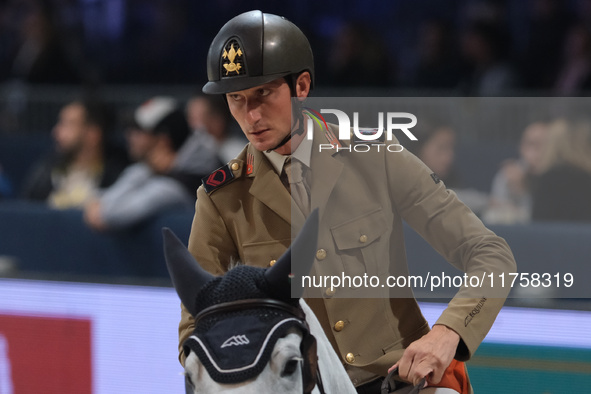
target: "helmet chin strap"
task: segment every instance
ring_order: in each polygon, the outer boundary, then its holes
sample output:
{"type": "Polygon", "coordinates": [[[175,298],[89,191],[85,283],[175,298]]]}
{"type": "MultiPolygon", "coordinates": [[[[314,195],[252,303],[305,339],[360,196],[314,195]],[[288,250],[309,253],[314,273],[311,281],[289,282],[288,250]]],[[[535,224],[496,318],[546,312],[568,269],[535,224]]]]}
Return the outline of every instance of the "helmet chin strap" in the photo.
{"type": "Polygon", "coordinates": [[[266,151],[268,153],[276,150],[280,148],[290,141],[294,135],[301,135],[304,133],[303,116],[300,105],[299,104],[296,110],[297,121],[294,129],[289,133],[273,148],[266,151]]]}
{"type": "Polygon", "coordinates": [[[270,152],[278,149],[285,145],[294,135],[302,135],[304,131],[302,127],[297,127],[295,130],[286,135],[284,139],[277,145],[273,148],[266,151],[268,153],[270,152]]]}

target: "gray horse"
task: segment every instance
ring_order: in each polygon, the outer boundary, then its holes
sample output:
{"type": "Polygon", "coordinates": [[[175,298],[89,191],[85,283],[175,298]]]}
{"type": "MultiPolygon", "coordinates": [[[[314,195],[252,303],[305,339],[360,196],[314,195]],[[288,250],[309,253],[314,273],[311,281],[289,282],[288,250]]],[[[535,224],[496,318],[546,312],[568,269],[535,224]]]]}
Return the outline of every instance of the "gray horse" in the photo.
{"type": "Polygon", "coordinates": [[[302,299],[291,297],[291,282],[297,283],[309,271],[314,260],[318,230],[318,213],[314,210],[291,246],[273,267],[267,269],[238,265],[220,277],[215,277],[202,269],[178,238],[168,229],[163,230],[166,261],[173,284],[181,300],[195,319],[195,332],[183,345],[186,357],[185,375],[193,393],[239,393],[243,394],[284,393],[356,393],[338,357],[335,353],[314,314],[302,299]],[[292,250],[294,257],[292,270],[292,250]]]}

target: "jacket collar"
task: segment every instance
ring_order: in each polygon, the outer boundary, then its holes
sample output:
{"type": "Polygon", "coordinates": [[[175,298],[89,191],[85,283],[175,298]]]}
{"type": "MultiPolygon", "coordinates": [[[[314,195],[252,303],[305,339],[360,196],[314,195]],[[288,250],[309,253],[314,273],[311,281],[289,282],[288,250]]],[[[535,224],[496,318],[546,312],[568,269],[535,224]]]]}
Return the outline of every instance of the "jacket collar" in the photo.
{"type": "MultiPolygon", "coordinates": [[[[248,192],[297,229],[304,223],[305,217],[296,206],[292,207],[290,194],[283,185],[273,166],[265,155],[249,144],[246,150],[246,157],[247,169],[250,161],[253,167],[252,172],[247,171],[247,177],[255,178],[248,192]]],[[[310,165],[312,171],[311,198],[311,209],[318,208],[321,220],[330,196],[341,174],[344,165],[338,158],[340,154],[336,149],[319,149],[320,144],[327,144],[326,131],[315,123],[310,165]]],[[[333,125],[329,124],[329,133],[338,134],[333,125]]]]}
{"type": "Polygon", "coordinates": [[[249,190],[250,194],[252,195],[276,213],[283,219],[291,224],[291,213],[290,194],[285,188],[270,162],[263,153],[257,150],[249,144],[247,150],[247,166],[250,159],[253,163],[253,172],[246,177],[254,177],[253,182],[249,190]]]}

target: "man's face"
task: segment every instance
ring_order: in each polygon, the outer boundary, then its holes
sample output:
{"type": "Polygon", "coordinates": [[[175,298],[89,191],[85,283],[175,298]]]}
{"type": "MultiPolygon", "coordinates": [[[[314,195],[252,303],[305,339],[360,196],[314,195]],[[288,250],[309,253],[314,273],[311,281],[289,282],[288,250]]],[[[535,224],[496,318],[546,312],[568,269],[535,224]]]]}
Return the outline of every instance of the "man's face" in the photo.
{"type": "Polygon", "coordinates": [[[205,119],[209,110],[208,106],[208,102],[202,97],[197,97],[188,101],[186,108],[187,116],[188,123],[192,130],[201,129],[205,127],[205,119]]]}
{"type": "MultiPolygon", "coordinates": [[[[257,150],[262,151],[271,149],[278,145],[291,131],[292,114],[291,109],[291,91],[285,80],[282,78],[266,84],[240,91],[230,93],[226,95],[230,111],[240,126],[246,137],[257,150]]],[[[290,154],[289,143],[276,150],[282,154],[290,154]]]]}
{"type": "Polygon", "coordinates": [[[544,169],[544,153],[548,144],[548,130],[546,125],[542,123],[533,123],[524,130],[520,146],[520,154],[527,167],[527,171],[533,174],[540,174],[544,169]]]}
{"type": "Polygon", "coordinates": [[[437,129],[420,151],[420,157],[428,167],[438,175],[443,178],[448,176],[452,168],[455,155],[455,133],[451,128],[444,127],[437,129]]]}
{"type": "Polygon", "coordinates": [[[81,104],[73,103],[64,107],[60,112],[58,121],[53,130],[53,136],[57,144],[57,150],[61,153],[67,155],[74,155],[80,150],[83,145],[86,131],[85,110],[81,104]]]}
{"type": "Polygon", "coordinates": [[[137,161],[141,161],[145,160],[150,151],[156,143],[156,137],[148,133],[137,128],[131,128],[127,130],[126,136],[128,143],[128,153],[132,160],[137,161]]]}

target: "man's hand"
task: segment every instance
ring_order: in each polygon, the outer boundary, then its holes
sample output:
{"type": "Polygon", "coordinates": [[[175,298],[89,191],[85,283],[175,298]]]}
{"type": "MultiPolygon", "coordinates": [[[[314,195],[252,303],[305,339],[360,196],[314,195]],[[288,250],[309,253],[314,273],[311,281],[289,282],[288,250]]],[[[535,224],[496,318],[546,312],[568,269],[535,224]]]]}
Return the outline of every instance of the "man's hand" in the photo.
{"type": "Polygon", "coordinates": [[[93,200],[85,205],[83,214],[84,220],[88,226],[97,231],[102,231],[106,230],[106,226],[101,217],[100,208],[101,210],[100,202],[96,200],[93,200]]]}
{"type": "Polygon", "coordinates": [[[456,332],[444,325],[434,325],[431,331],[418,340],[410,344],[399,361],[389,371],[396,367],[399,369],[399,375],[402,379],[417,385],[422,378],[426,377],[426,384],[436,384],[440,382],[445,371],[452,361],[459,343],[460,337],[456,332]]]}

